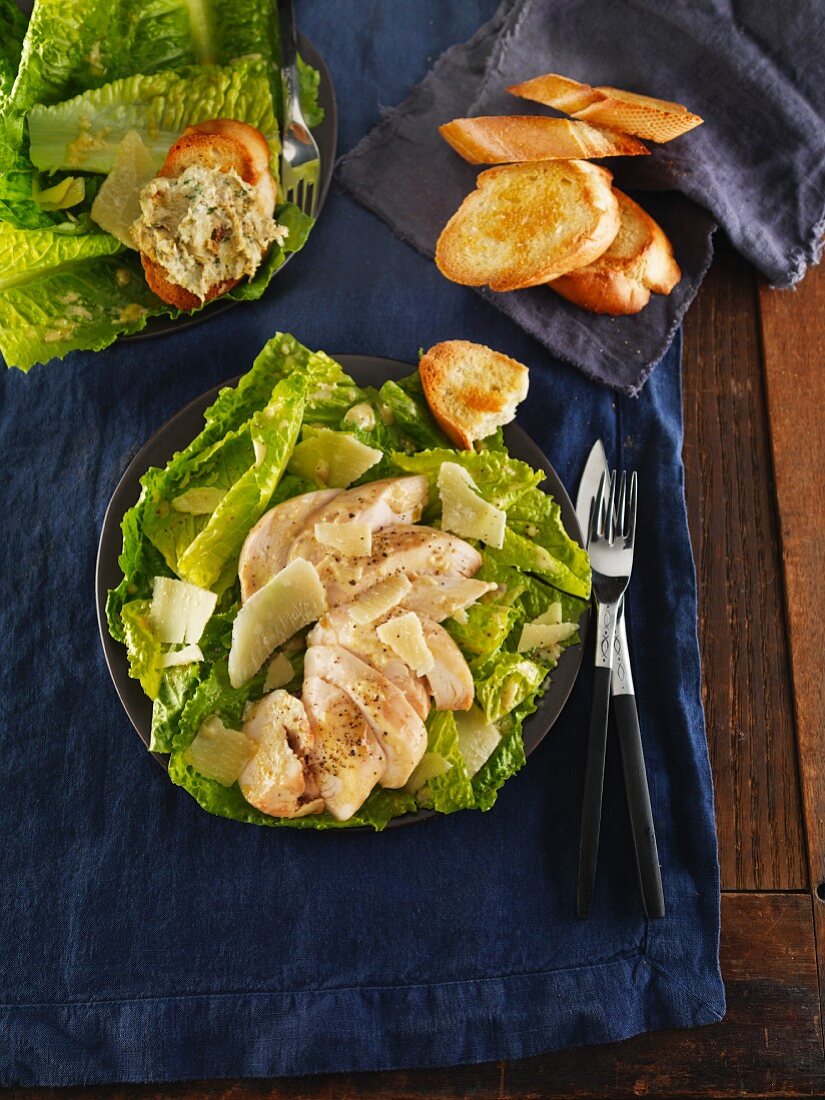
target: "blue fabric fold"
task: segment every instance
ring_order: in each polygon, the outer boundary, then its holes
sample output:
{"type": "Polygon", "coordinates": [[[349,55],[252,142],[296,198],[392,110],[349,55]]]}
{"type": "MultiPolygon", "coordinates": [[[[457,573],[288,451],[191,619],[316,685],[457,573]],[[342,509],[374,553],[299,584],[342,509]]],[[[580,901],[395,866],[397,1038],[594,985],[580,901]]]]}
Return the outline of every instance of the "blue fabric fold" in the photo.
{"type": "MultiPolygon", "coordinates": [[[[713,1023],[725,1010],[718,964],[719,888],[710,775],[701,704],[694,575],[684,508],[678,339],[637,400],[617,397],[554,358],[483,300],[443,281],[433,266],[337,189],[305,249],[279,277],[263,302],[235,307],[205,325],[154,341],[123,341],[105,352],[0,377],[0,456],[5,481],[0,519],[6,597],[0,606],[0,765],[4,791],[0,813],[0,1083],[29,1085],[256,1076],[451,1064],[520,1057],[571,1045],[612,1041],[649,1029],[713,1023]],[[556,726],[488,813],[463,813],[375,835],[264,830],[210,817],[166,778],[135,735],[109,681],[97,633],[93,579],[98,537],[106,504],[123,470],[146,438],[187,401],[245,368],[275,329],[290,330],[310,346],[414,360],[419,347],[456,337],[482,341],[529,364],[532,389],[519,417],[573,492],[592,441],[601,435],[611,462],[640,470],[639,558],[629,597],[630,636],[667,904],[665,919],[647,922],[641,914],[619,762],[612,738],[606,780],[603,839],[592,918],[581,923],[573,912],[590,677],[587,664],[556,726]]],[[[301,24],[330,62],[338,86],[344,147],[367,129],[381,102],[393,101],[448,43],[467,38],[493,4],[376,6],[373,40],[365,40],[362,4],[300,4],[301,24]]]]}

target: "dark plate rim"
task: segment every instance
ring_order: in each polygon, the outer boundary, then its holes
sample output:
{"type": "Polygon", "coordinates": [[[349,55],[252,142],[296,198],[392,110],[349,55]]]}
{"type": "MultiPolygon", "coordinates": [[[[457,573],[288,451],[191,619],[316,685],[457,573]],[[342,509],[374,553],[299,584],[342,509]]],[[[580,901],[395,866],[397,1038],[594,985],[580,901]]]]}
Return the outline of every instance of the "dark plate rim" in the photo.
{"type": "MultiPolygon", "coordinates": [[[[194,398],[156,430],[127,465],[108,503],[102,524],[95,567],[95,597],[99,634],[107,668],[120,701],[133,727],[148,751],[152,704],[138,682],[129,677],[124,647],[109,634],[105,611],[108,589],[116,586],[122,576],[118,563],[122,545],[120,524],[125,511],[136,503],[140,492],[139,479],[150,465],[160,465],[190,441],[199,429],[203,412],[223,388],[237,384],[238,375],[194,398]]],[[[551,730],[566,704],[582,665],[590,614],[589,602],[579,621],[581,643],[564,651],[535,712],[525,721],[522,733],[526,757],[530,756],[551,730]]],[[[545,472],[544,490],[549,491],[560,505],[562,522],[569,535],[583,545],[583,537],[573,504],[561,480],[546,455],[521,426],[513,422],[503,430],[510,454],[545,472]]],[[[374,385],[376,380],[397,379],[409,374],[415,368],[398,360],[366,355],[334,354],[333,358],[361,385],[374,385]]],[[[387,828],[409,825],[441,815],[429,808],[391,819],[387,828]]],[[[151,753],[162,768],[167,769],[167,755],[151,753]]],[[[335,832],[372,831],[364,826],[335,832]]]]}
{"type": "MultiPolygon", "coordinates": [[[[337,132],[338,126],[337,101],[331,75],[324,59],[311,41],[299,31],[298,36],[298,46],[301,57],[320,72],[319,103],[325,113],[324,119],[312,132],[318,144],[321,156],[320,189],[314,223],[310,231],[310,236],[314,231],[324,206],[333,177],[337,148],[337,132]]],[[[184,314],[175,318],[164,316],[153,317],[148,320],[145,328],[137,332],[123,334],[118,339],[132,341],[154,339],[181,331],[209,321],[236,306],[249,303],[223,297],[203,307],[194,314],[184,314]]],[[[259,300],[265,300],[283,270],[300,252],[287,254],[283,264],[273,275],[269,285],[259,300]]]]}

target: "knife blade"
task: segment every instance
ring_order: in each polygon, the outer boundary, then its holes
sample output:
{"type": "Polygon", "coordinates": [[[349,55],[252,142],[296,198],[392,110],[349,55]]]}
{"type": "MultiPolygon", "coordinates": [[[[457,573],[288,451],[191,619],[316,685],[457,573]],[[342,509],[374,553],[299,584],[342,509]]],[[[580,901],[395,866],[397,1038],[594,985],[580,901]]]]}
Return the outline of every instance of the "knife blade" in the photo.
{"type": "MultiPolygon", "coordinates": [[[[624,777],[633,836],[637,870],[644,909],[647,915],[653,917],[664,915],[664,902],[657,848],[630,662],[623,599],[618,616],[614,645],[611,685],[614,717],[619,737],[624,777]]],[[[603,476],[610,473],[602,440],[597,439],[590,451],[578,488],[575,510],[586,544],[589,539],[591,510],[603,476]]]]}

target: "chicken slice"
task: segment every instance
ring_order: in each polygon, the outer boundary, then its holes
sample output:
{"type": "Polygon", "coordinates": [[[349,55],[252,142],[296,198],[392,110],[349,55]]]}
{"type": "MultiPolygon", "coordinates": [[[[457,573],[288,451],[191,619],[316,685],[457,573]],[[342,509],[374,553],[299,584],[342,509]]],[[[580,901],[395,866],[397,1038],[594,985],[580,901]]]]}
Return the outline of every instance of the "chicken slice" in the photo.
{"type": "Polygon", "coordinates": [[[378,743],[386,754],[386,768],[379,781],[383,787],[398,788],[404,785],[426,750],[427,734],[424,724],[399,689],[382,674],[340,646],[315,645],[308,648],[305,658],[305,677],[317,677],[343,690],[358,707],[376,734],[378,743]]]}
{"type": "Polygon", "coordinates": [[[450,574],[469,577],[480,569],[482,559],[478,551],[457,536],[440,530],[420,525],[394,525],[382,528],[373,535],[371,557],[349,558],[337,553],[331,554],[317,564],[320,579],[326,590],[328,602],[331,607],[353,600],[366,589],[395,574],[438,575],[450,574]]]}
{"type": "Polygon", "coordinates": [[[313,745],[308,763],[316,778],[328,811],[339,821],[346,821],[360,808],[386,769],[386,757],[363,713],[344,691],[315,676],[307,676],[304,681],[302,698],[313,736],[313,745]]]}
{"type": "Polygon", "coordinates": [[[441,625],[425,618],[421,618],[422,628],[427,645],[433,655],[435,664],[425,677],[433,697],[435,708],[440,711],[462,711],[469,710],[474,701],[474,684],[471,672],[464,657],[456,643],[441,625]]]}
{"type": "Polygon", "coordinates": [[[314,534],[315,523],[344,523],[355,521],[368,524],[373,531],[391,525],[415,523],[420,517],[428,500],[428,481],[422,474],[376,481],[344,491],[304,523],[304,529],[297,534],[289,553],[289,560],[302,557],[316,564],[330,554],[330,548],[318,542],[314,534]]]}
{"type": "Polygon", "coordinates": [[[242,794],[249,803],[265,813],[274,816],[297,817],[324,811],[324,800],[317,797],[317,788],[307,781],[305,762],[311,746],[311,733],[308,719],[301,701],[283,690],[277,690],[265,696],[251,707],[242,728],[243,732],[260,746],[255,755],[245,767],[238,780],[242,794]]]}
{"type": "Polygon", "coordinates": [[[359,623],[351,611],[361,602],[356,600],[351,604],[345,604],[328,611],[310,632],[307,638],[308,645],[340,646],[377,670],[399,689],[421,719],[426,719],[429,709],[429,693],[423,681],[385,644],[378,637],[375,629],[378,622],[384,620],[386,616],[374,622],[359,623]]]}
{"type": "Polygon", "coordinates": [[[241,598],[243,602],[264,585],[287,564],[287,558],[291,545],[304,526],[309,516],[331,502],[342,490],[332,489],[307,493],[282,502],[266,512],[250,531],[244,543],[240,554],[238,570],[241,583],[241,598]]]}
{"type": "Polygon", "coordinates": [[[497,590],[496,583],[475,580],[466,576],[447,576],[416,576],[410,577],[412,588],[400,601],[403,607],[437,623],[456,615],[474,603],[487,592],[497,590]]]}

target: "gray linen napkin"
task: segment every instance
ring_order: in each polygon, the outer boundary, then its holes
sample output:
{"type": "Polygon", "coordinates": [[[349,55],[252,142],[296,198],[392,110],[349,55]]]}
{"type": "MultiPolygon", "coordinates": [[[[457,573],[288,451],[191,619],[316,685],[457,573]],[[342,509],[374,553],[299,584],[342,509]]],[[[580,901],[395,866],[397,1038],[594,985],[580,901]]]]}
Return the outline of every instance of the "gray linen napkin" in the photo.
{"type": "Polygon", "coordinates": [[[450,48],[405,102],[387,114],[341,163],[340,180],[357,199],[385,219],[396,233],[427,255],[432,255],[439,232],[483,170],[466,164],[438,135],[438,124],[457,116],[508,113],[556,113],[506,94],[506,85],[552,70],[594,84],[610,84],[684,103],[706,120],[704,125],[670,143],[652,147],[650,158],[610,158],[602,162],[661,224],[671,240],[684,277],[668,298],[656,294],[642,313],[621,319],[585,313],[541,287],[499,295],[482,287],[479,292],[554,353],[594,379],[629,394],[636,394],[669,344],[701,282],[712,256],[711,237],[718,221],[739,250],[776,286],[791,287],[820,256],[825,219],[825,54],[820,47],[825,27],[825,4],[818,0],[796,0],[787,6],[771,0],[695,0],[691,3],[662,3],[655,0],[507,0],[469,42],[450,48]]]}

